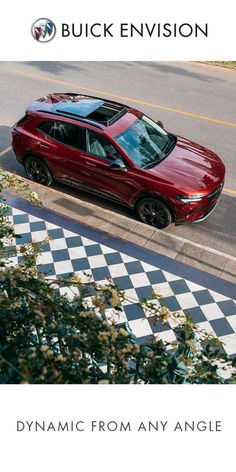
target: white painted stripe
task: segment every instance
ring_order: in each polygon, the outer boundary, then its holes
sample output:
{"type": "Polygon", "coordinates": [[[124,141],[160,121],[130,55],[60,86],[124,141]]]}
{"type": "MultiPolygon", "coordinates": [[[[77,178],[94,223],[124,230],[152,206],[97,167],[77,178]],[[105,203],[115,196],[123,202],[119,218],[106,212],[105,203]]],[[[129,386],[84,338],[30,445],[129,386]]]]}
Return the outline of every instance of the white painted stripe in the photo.
{"type": "MultiPolygon", "coordinates": [[[[166,234],[174,239],[181,241],[184,243],[187,243],[191,245],[208,251],[215,254],[229,259],[236,262],[236,257],[233,256],[223,252],[219,251],[208,246],[202,245],[200,244],[184,238],[171,233],[168,233],[166,230],[165,234],[166,234]]],[[[200,260],[199,262],[201,262],[200,260]]]]}
{"type": "Polygon", "coordinates": [[[12,148],[11,146],[1,151],[0,152],[0,157],[1,157],[9,152],[12,148]]]}

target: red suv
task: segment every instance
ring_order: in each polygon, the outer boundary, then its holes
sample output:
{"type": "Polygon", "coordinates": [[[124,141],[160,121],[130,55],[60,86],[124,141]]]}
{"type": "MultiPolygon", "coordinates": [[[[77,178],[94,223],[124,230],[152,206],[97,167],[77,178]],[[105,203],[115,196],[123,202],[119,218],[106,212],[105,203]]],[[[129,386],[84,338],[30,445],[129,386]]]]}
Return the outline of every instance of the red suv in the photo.
{"type": "Polygon", "coordinates": [[[223,187],[225,168],[220,158],[211,151],[182,137],[177,136],[164,130],[161,122],[155,122],[141,112],[128,106],[105,99],[71,93],[53,93],[34,101],[27,109],[25,115],[13,128],[13,147],[17,160],[24,165],[27,176],[32,180],[48,186],[55,180],[96,194],[126,205],[134,209],[142,221],[158,228],[164,228],[172,222],[179,223],[200,221],[207,217],[216,205],[223,187]]]}

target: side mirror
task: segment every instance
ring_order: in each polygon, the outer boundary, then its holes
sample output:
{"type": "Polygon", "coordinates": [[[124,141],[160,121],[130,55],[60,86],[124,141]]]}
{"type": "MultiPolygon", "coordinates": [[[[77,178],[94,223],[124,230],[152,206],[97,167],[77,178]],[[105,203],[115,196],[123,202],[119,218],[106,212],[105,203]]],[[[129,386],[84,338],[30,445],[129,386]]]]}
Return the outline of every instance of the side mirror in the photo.
{"type": "Polygon", "coordinates": [[[125,165],[125,164],[121,158],[117,158],[111,163],[110,168],[111,170],[122,171],[127,171],[127,169],[125,165]]]}
{"type": "Polygon", "coordinates": [[[163,123],[159,120],[157,121],[157,125],[163,129],[164,129],[164,127],[163,123]]]}

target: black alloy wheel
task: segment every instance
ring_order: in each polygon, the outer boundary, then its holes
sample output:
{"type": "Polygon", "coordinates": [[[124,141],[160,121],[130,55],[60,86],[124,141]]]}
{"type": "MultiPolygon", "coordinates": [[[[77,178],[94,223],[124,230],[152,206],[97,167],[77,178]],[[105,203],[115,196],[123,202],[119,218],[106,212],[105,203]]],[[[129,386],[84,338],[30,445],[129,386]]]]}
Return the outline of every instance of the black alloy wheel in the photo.
{"type": "Polygon", "coordinates": [[[139,217],[143,222],[147,224],[155,227],[159,229],[162,229],[168,226],[172,221],[172,216],[170,211],[168,207],[161,201],[155,198],[148,197],[139,201],[136,208],[136,211],[139,217]]]}
{"type": "Polygon", "coordinates": [[[30,156],[25,159],[24,165],[26,173],[29,179],[33,181],[46,186],[50,186],[53,181],[53,177],[50,171],[46,165],[38,158],[33,156],[30,156]]]}

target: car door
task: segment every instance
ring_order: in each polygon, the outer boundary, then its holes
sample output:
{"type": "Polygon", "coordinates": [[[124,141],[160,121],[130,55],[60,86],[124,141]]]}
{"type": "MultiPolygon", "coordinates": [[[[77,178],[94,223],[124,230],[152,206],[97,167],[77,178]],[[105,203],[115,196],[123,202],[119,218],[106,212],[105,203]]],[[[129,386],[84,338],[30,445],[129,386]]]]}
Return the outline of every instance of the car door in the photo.
{"type": "Polygon", "coordinates": [[[48,164],[54,175],[57,179],[70,182],[82,182],[86,183],[86,168],[84,173],[83,170],[83,166],[84,160],[81,155],[81,152],[86,149],[86,139],[85,128],[66,122],[58,120],[46,120],[38,126],[39,136],[41,135],[42,139],[38,139],[36,151],[41,154],[48,164]]]}
{"type": "Polygon", "coordinates": [[[117,149],[113,145],[109,139],[100,133],[87,129],[86,132],[86,151],[81,153],[84,159],[83,166],[84,172],[86,172],[87,185],[89,185],[92,191],[96,191],[107,196],[124,203],[129,203],[132,199],[133,196],[137,194],[139,186],[135,179],[135,170],[127,166],[125,170],[113,170],[111,167],[112,162],[117,158],[124,160],[117,149]]]}
{"type": "Polygon", "coordinates": [[[134,176],[134,170],[128,167],[126,172],[120,171],[115,171],[110,168],[112,162],[114,158],[119,157],[119,153],[108,139],[101,134],[81,126],[58,120],[46,120],[38,126],[38,130],[45,135],[37,142],[38,150],[47,162],[55,177],[65,183],[73,185],[85,190],[90,191],[113,198],[124,203],[129,203],[138,192],[138,184],[134,176]]]}

